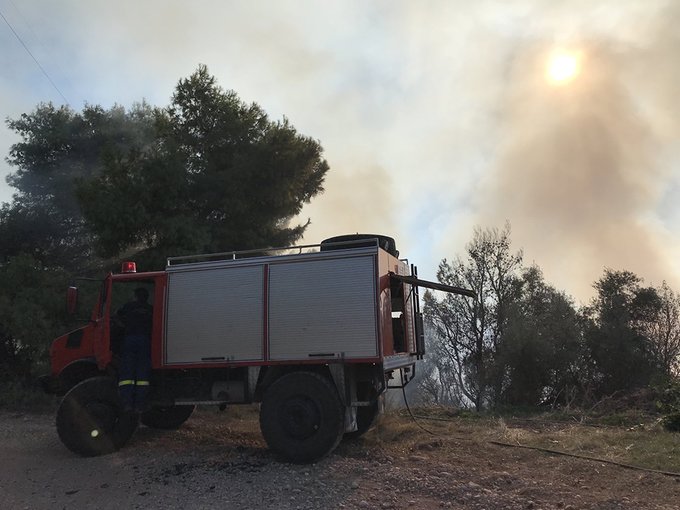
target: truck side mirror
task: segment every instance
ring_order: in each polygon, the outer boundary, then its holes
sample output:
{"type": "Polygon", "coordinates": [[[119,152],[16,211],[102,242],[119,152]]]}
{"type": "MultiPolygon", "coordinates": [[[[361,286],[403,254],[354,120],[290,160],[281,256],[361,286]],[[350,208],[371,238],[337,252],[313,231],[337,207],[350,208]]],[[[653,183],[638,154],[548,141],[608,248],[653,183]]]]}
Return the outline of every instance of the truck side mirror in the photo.
{"type": "Polygon", "coordinates": [[[73,286],[69,286],[67,290],[67,311],[69,315],[73,315],[77,312],[78,296],[78,288],[73,286]]]}

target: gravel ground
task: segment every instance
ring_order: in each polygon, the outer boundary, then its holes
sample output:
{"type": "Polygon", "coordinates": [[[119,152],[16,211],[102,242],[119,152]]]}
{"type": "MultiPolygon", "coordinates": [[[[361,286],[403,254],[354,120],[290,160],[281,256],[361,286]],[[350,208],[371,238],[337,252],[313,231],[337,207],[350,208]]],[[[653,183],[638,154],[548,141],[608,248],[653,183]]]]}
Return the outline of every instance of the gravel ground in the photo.
{"type": "Polygon", "coordinates": [[[533,451],[506,449],[453,437],[433,439],[425,434],[417,442],[381,441],[379,428],[358,441],[343,443],[332,456],[312,465],[294,465],[281,462],[267,450],[259,432],[255,411],[232,414],[198,412],[179,431],[163,432],[141,427],[127,446],[115,454],[93,458],[78,458],[59,443],[52,416],[0,412],[0,509],[63,509],[82,508],[105,509],[244,509],[265,508],[288,509],[379,508],[562,509],[680,509],[680,480],[577,459],[553,457],[533,451]]]}

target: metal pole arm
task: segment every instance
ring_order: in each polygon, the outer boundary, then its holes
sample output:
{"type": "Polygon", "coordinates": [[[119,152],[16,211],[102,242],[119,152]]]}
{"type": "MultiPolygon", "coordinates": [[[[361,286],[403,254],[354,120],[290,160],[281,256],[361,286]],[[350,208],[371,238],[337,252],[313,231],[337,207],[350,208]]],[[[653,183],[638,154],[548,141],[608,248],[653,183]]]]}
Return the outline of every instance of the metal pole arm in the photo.
{"type": "Polygon", "coordinates": [[[398,275],[390,271],[389,276],[394,279],[416,287],[423,287],[436,290],[462,295],[469,297],[475,298],[476,294],[474,291],[467,289],[429,281],[420,279],[412,276],[408,276],[398,275]]]}

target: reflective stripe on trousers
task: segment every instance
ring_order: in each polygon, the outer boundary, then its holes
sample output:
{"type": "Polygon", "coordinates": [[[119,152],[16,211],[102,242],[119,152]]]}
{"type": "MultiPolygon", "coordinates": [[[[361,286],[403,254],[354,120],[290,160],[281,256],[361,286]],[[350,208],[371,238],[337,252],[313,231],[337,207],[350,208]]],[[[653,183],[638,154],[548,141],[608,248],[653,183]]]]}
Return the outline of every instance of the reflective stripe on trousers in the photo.
{"type": "Polygon", "coordinates": [[[120,380],[118,384],[119,387],[122,386],[134,385],[139,386],[149,386],[151,382],[144,380],[140,380],[136,381],[132,380],[120,380]]]}

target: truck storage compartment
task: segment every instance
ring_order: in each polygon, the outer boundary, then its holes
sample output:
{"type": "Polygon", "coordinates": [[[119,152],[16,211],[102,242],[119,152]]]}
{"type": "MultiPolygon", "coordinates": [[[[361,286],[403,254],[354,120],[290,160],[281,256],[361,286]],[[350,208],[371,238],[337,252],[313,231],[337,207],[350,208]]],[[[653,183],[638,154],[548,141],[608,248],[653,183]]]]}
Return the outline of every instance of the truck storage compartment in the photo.
{"type": "Polygon", "coordinates": [[[269,328],[270,360],[287,360],[335,357],[356,358],[374,357],[378,355],[376,312],[376,271],[374,253],[366,255],[272,264],[269,269],[269,328]]]}
{"type": "Polygon", "coordinates": [[[220,361],[246,361],[263,359],[263,304],[264,272],[263,265],[208,268],[200,270],[180,270],[169,272],[166,323],[166,347],[165,358],[167,364],[184,363],[200,363],[220,361]]]}

